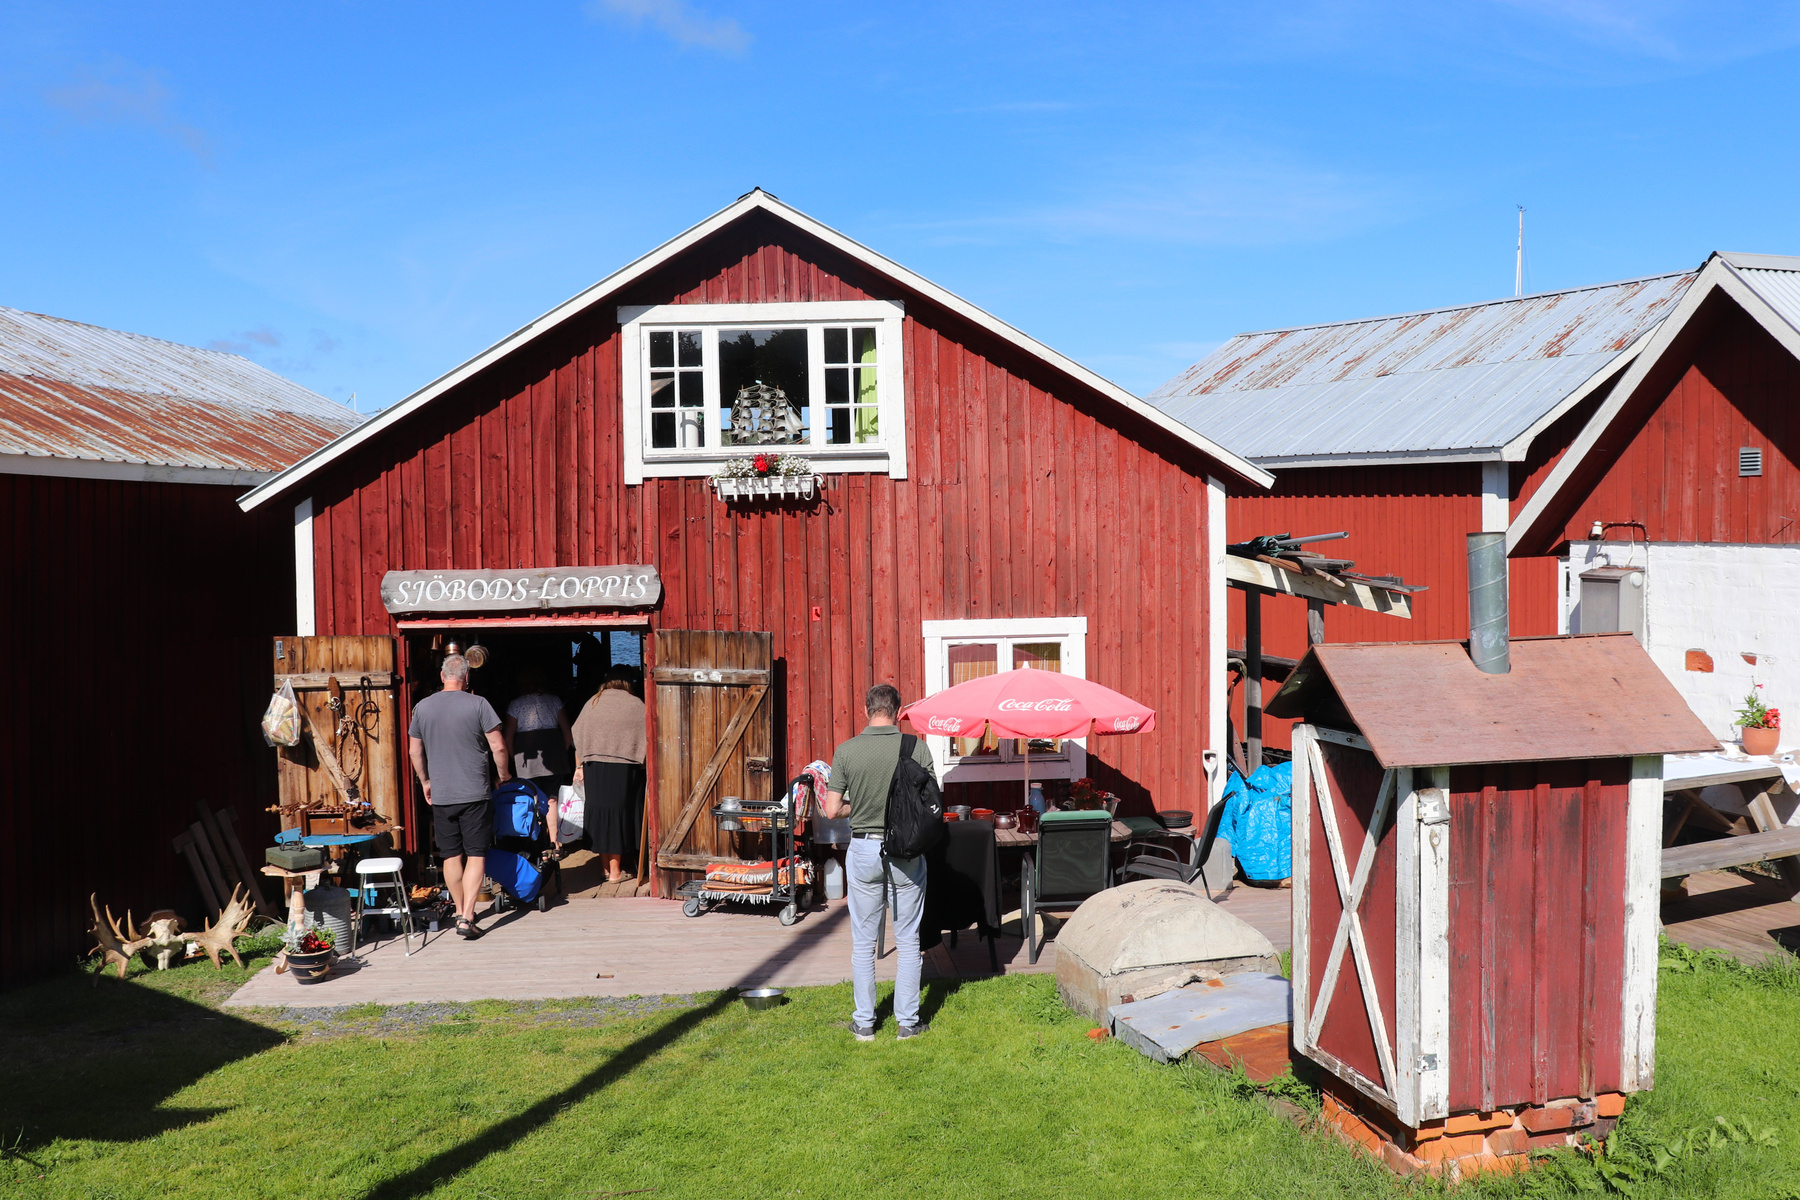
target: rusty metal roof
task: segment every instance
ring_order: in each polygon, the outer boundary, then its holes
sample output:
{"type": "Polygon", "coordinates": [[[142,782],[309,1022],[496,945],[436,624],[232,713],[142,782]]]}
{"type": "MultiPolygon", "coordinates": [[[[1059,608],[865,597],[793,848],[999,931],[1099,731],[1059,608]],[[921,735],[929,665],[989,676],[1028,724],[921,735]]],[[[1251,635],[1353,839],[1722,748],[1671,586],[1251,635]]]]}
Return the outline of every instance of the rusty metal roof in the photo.
{"type": "Polygon", "coordinates": [[[1388,457],[1522,458],[1529,445],[1508,447],[1563,404],[1610,376],[1678,301],[1697,274],[1692,271],[1380,318],[1241,334],[1146,397],[1152,404],[1261,465],[1276,466],[1315,460],[1388,457]]]}
{"type": "Polygon", "coordinates": [[[1510,645],[1511,672],[1495,676],[1476,669],[1463,642],[1313,645],[1267,707],[1269,716],[1312,719],[1337,727],[1345,714],[1385,767],[1611,758],[1716,750],[1718,743],[1631,633],[1513,639],[1510,645]]]}
{"type": "Polygon", "coordinates": [[[1800,331],[1800,257],[1719,252],[1718,256],[1746,283],[1794,330],[1800,331]]]}
{"type": "Polygon", "coordinates": [[[199,472],[228,472],[220,482],[256,483],[357,425],[363,419],[352,410],[241,357],[0,306],[0,457],[9,471],[31,471],[32,461],[132,465],[163,470],[143,477],[188,478],[199,472]]]}

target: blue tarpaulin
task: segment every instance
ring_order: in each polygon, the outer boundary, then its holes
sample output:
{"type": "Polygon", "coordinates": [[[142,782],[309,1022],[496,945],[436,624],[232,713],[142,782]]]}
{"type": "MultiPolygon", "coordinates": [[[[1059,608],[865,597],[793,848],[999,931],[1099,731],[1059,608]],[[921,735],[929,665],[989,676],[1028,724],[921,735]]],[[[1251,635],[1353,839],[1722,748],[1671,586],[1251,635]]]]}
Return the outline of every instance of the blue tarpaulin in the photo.
{"type": "Polygon", "coordinates": [[[1281,880],[1291,876],[1291,763],[1261,765],[1246,781],[1232,769],[1224,793],[1225,809],[1218,836],[1227,840],[1246,878],[1257,880],[1281,880]]]}

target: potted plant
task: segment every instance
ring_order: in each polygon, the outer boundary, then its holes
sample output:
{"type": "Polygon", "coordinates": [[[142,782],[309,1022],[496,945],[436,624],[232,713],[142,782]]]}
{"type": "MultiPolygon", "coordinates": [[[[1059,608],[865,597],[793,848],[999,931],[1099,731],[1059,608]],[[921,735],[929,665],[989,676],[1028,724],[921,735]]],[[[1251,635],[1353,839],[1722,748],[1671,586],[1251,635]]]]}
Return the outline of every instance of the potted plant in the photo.
{"type": "Polygon", "coordinates": [[[303,929],[297,930],[290,927],[283,936],[284,947],[283,962],[284,969],[292,973],[298,983],[312,983],[324,979],[331,973],[335,952],[335,935],[330,928],[310,921],[303,929]]]}
{"type": "Polygon", "coordinates": [[[1752,755],[1770,755],[1776,752],[1780,739],[1780,714],[1778,709],[1767,707],[1756,694],[1763,685],[1757,684],[1752,692],[1747,695],[1743,706],[1737,714],[1741,744],[1746,753],[1752,755]]]}
{"type": "Polygon", "coordinates": [[[1069,789],[1069,797],[1070,807],[1075,810],[1097,810],[1104,807],[1106,796],[1104,790],[1097,786],[1092,778],[1082,778],[1071,782],[1069,789]]]}
{"type": "Polygon", "coordinates": [[[758,452],[751,456],[728,460],[712,478],[714,490],[721,500],[788,497],[800,499],[812,497],[817,480],[809,459],[796,453],[758,452]]]}

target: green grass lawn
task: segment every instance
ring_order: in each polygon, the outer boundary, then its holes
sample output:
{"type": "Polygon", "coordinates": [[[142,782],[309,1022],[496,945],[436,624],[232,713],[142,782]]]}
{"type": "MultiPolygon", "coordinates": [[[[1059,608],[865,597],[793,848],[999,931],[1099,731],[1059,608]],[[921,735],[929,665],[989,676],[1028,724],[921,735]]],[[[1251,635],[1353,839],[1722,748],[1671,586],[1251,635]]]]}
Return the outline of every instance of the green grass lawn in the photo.
{"type": "MultiPolygon", "coordinates": [[[[92,986],[76,975],[0,996],[0,1195],[26,1197],[530,1198],[842,1197],[1379,1197],[1440,1192],[1430,1181],[1405,1184],[1325,1135],[1296,1128],[1234,1080],[1205,1068],[1155,1065],[1117,1042],[1091,1042],[1044,977],[1007,977],[927,991],[934,1027],[925,1039],[855,1044],[847,1034],[848,986],[799,990],[783,1009],[757,1014],[724,997],[419,1006],[238,1015],[213,1006],[244,975],[204,964],[92,986]]],[[[1800,1197],[1800,974],[1681,960],[1662,974],[1658,1090],[1632,1104],[1612,1175],[1642,1196],[1800,1197]]],[[[1586,1163],[1464,1189],[1471,1195],[1576,1195],[1608,1184],[1586,1163]]]]}

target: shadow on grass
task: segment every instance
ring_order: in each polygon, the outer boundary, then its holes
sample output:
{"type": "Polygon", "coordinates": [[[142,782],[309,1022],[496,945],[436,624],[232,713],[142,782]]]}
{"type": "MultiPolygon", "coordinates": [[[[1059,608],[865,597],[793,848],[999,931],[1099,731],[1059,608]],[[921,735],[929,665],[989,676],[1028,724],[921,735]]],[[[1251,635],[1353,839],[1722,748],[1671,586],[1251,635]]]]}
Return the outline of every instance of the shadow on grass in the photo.
{"type": "Polygon", "coordinates": [[[106,977],[93,987],[87,974],[71,972],[0,997],[0,1139],[9,1154],[25,1159],[30,1149],[60,1138],[125,1143],[153,1137],[214,1116],[218,1110],[166,1108],[167,1100],[214,1070],[285,1043],[286,1034],[153,987],[106,977]]]}
{"type": "MultiPolygon", "coordinates": [[[[764,974],[790,952],[786,945],[745,973],[736,985],[718,994],[708,1004],[685,1011],[630,1044],[581,1079],[464,1142],[429,1159],[412,1170],[376,1186],[365,1194],[365,1200],[410,1200],[433,1191],[445,1181],[473,1168],[490,1155],[503,1152],[556,1117],[563,1108],[592,1096],[625,1077],[655,1055],[734,1003],[738,990],[762,984],[764,974]]],[[[847,906],[822,915],[827,929],[848,919],[847,906]]]]}

